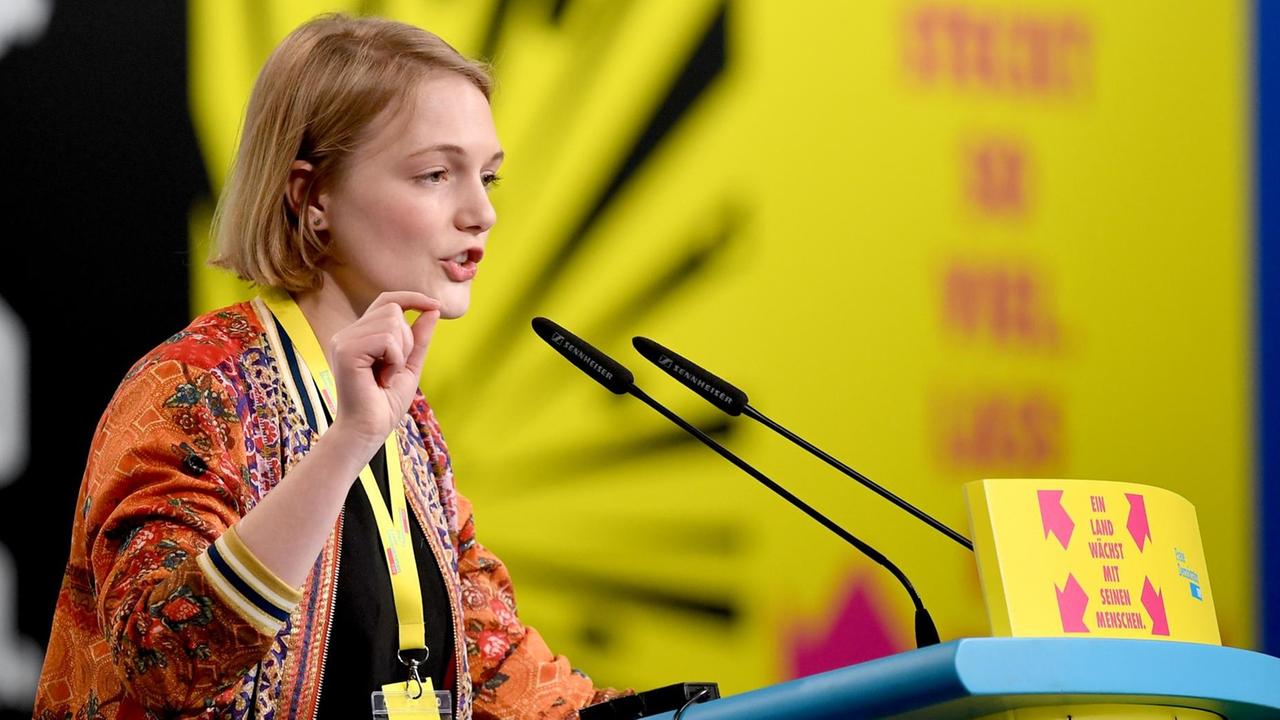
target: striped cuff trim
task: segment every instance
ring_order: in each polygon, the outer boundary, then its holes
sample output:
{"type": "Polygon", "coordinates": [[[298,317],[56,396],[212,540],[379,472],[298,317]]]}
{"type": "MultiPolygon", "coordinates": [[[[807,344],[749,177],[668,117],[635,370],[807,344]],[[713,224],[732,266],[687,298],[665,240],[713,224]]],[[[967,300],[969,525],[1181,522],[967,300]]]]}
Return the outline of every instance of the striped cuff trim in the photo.
{"type": "Polygon", "coordinates": [[[276,605],[289,611],[301,601],[302,595],[299,590],[290,586],[262,563],[258,559],[240,539],[235,526],[230,526],[216,544],[222,544],[221,554],[241,577],[251,581],[257,581],[257,591],[276,605]]]}
{"type": "Polygon", "coordinates": [[[229,529],[198,558],[198,564],[211,585],[236,612],[265,634],[276,634],[288,619],[291,611],[301,601],[301,593],[286,584],[264,566],[240,541],[233,527],[229,529]]]}

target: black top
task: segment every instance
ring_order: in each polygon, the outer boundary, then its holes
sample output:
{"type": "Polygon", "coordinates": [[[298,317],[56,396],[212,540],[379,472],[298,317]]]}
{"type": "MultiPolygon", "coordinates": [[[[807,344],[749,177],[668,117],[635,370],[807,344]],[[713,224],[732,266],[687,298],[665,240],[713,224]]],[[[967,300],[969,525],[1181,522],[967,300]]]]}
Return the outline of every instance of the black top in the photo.
{"type": "MultiPolygon", "coordinates": [[[[344,720],[371,717],[370,693],[389,683],[405,681],[409,670],[397,660],[398,625],[390,579],[376,522],[361,482],[354,482],[345,502],[336,596],[317,719],[340,718],[344,720]]],[[[415,516],[411,524],[411,536],[421,586],[429,656],[420,669],[422,679],[430,677],[436,690],[446,689],[446,674],[452,684],[454,634],[447,591],[433,553],[415,516]]],[[[390,506],[385,447],[369,462],[384,500],[390,506]]]]}
{"type": "MultiPolygon", "coordinates": [[[[323,682],[317,708],[317,719],[347,719],[372,717],[370,693],[389,683],[406,681],[409,670],[398,661],[399,635],[393,592],[376,521],[361,482],[354,481],[344,503],[337,584],[334,601],[334,613],[327,645],[323,682]]],[[[422,592],[428,660],[419,667],[420,678],[430,678],[436,690],[453,690],[453,657],[455,640],[448,596],[442,573],[415,514],[411,513],[410,532],[422,592]]],[[[276,326],[290,372],[298,389],[306,387],[291,339],[277,319],[276,326]]],[[[380,448],[369,464],[384,502],[389,505],[390,495],[385,448],[380,448]]],[[[299,395],[309,426],[318,431],[316,414],[305,391],[299,395]]],[[[321,403],[325,417],[333,424],[328,408],[321,403]]]]}

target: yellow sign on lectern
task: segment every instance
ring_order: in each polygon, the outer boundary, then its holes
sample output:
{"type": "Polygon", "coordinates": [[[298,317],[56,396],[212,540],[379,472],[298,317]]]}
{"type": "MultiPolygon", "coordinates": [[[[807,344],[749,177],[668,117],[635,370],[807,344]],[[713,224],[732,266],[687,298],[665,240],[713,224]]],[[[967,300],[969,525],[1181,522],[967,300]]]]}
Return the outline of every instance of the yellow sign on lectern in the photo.
{"type": "Polygon", "coordinates": [[[993,635],[1023,637],[1069,636],[1159,639],[1221,644],[1212,594],[1194,507],[1181,496],[1163,489],[1129,483],[1081,480],[991,479],[966,484],[972,534],[982,587],[993,635]]]}

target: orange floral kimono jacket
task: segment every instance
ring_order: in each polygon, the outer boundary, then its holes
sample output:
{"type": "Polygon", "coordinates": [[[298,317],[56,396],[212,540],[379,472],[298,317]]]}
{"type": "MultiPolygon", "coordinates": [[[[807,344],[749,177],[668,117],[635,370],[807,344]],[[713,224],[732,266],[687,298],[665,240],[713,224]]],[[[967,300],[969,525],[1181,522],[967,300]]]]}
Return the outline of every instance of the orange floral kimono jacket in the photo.
{"type": "MultiPolygon", "coordinates": [[[[97,427],[79,495],[68,564],[58,600],[33,714],[40,720],[79,720],[187,717],[314,720],[320,692],[357,692],[323,676],[340,561],[338,524],[302,588],[290,588],[258,563],[235,538],[234,527],[306,453],[317,438],[300,410],[301,389],[289,373],[270,311],[257,299],[204,315],[143,358],[129,371],[97,427]]],[[[455,717],[548,718],[576,717],[577,709],[613,693],[596,691],[589,679],[550,651],[538,632],[519,623],[507,570],[495,556],[476,542],[471,505],[456,492],[447,450],[432,412],[420,394],[398,432],[408,502],[431,546],[446,582],[455,639],[455,717]]]]}

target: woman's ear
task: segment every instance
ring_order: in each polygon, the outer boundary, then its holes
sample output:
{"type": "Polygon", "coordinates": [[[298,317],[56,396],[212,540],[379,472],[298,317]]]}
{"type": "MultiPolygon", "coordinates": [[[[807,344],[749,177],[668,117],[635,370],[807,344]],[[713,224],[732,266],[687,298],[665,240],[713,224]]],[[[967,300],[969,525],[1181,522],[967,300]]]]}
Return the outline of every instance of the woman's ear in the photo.
{"type": "Polygon", "coordinates": [[[286,200],[291,210],[315,231],[327,230],[327,219],[325,215],[321,195],[316,187],[314,166],[306,160],[294,160],[290,167],[286,188],[286,200]]]}

